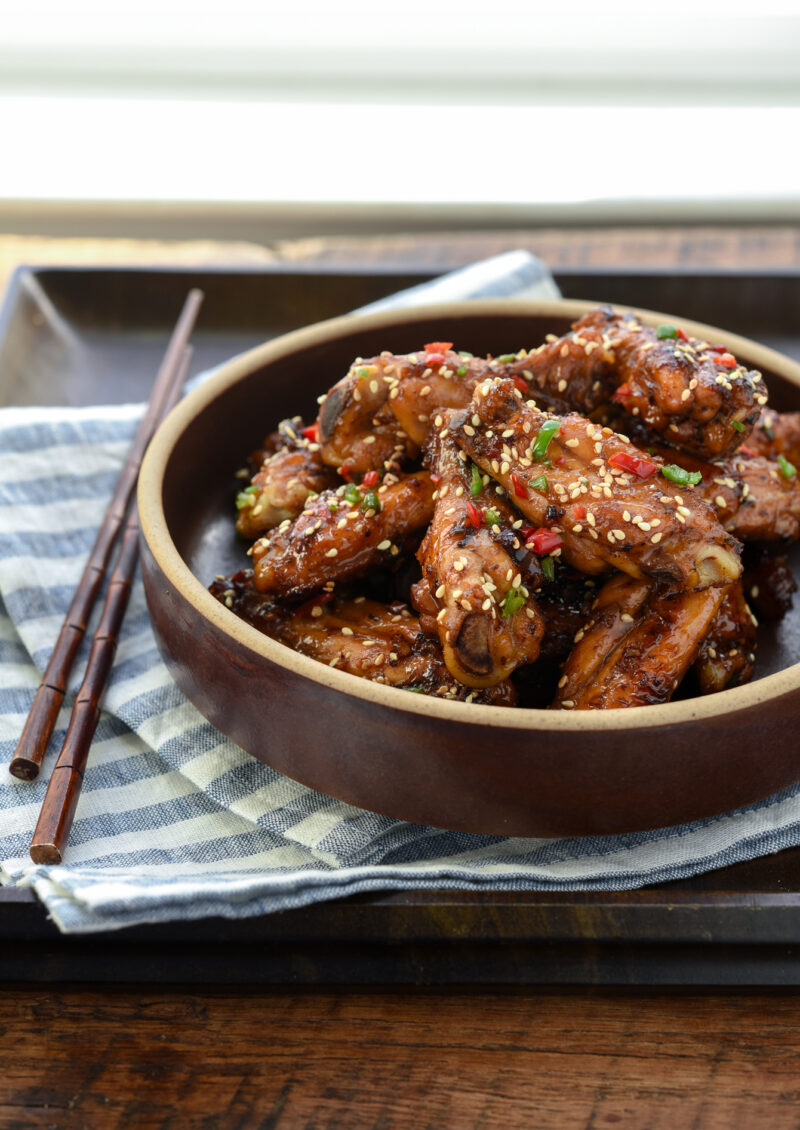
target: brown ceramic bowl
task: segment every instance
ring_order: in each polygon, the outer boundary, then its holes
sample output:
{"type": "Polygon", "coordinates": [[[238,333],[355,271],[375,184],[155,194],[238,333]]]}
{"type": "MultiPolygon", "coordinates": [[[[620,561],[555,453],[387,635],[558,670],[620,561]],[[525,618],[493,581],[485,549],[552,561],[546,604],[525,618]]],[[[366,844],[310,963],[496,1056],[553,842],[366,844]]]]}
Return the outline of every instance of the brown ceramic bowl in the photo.
{"type": "MultiPolygon", "coordinates": [[[[631,710],[574,713],[494,707],[437,700],[361,680],[299,655],[240,620],[207,593],[214,576],[244,567],[248,561],[232,530],[234,475],[246,455],[284,416],[316,414],[315,398],[344,373],[356,356],[413,351],[429,340],[449,340],[477,354],[506,352],[538,344],[548,332],[559,334],[593,304],[581,302],[505,302],[486,301],[336,319],[286,335],[233,360],[174,409],[151,444],[139,479],[143,576],[154,628],[166,662],[183,692],[214,725],[244,749],[290,777],[350,803],[410,821],[466,831],[521,836],[609,834],[675,824],[725,811],[765,797],[800,778],[800,755],[795,746],[800,697],[800,619],[791,615],[777,628],[761,631],[756,682],[715,695],[631,710]]],[[[775,406],[800,408],[800,364],[743,338],[672,315],[642,313],[647,323],[678,322],[692,335],[726,343],[743,362],[764,372],[775,406]]]]}

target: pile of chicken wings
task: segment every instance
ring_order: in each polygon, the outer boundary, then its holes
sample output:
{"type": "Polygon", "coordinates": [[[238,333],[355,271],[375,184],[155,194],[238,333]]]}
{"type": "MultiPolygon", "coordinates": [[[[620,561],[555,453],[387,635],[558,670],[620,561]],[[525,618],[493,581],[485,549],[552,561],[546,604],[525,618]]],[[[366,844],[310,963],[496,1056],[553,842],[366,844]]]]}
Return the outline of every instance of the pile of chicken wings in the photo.
{"type": "Polygon", "coordinates": [[[674,694],[705,694],[746,682],[754,673],[756,617],[784,616],[795,588],[783,551],[800,533],[800,413],[774,413],[761,375],[743,366],[723,344],[695,339],[675,325],[646,325],[635,314],[599,306],[576,322],[569,333],[518,353],[482,358],[454,350],[451,342],[429,342],[416,353],[359,358],[321,400],[317,421],[284,420],[241,473],[250,483],[238,493],[236,530],[249,541],[252,567],[213,582],[211,592],[236,614],[292,648],[340,670],[407,691],[472,702],[569,710],[618,708],[667,702],[674,694]]]}

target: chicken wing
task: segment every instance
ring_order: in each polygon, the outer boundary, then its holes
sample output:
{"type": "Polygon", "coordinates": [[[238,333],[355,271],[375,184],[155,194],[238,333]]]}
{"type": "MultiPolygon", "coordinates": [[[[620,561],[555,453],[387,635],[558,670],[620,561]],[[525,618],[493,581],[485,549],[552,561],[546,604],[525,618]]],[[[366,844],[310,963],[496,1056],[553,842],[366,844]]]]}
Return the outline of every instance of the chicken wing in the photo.
{"type": "Polygon", "coordinates": [[[668,702],[693,662],[726,593],[726,589],[720,586],[689,592],[679,592],[642,579],[616,574],[603,586],[591,611],[589,622],[575,635],[575,645],[565,665],[553,707],[559,709],[600,709],[623,708],[668,702]]]}
{"type": "Polygon", "coordinates": [[[387,605],[360,597],[342,600],[325,593],[294,609],[278,605],[255,588],[252,571],[244,571],[231,578],[216,580],[210,590],[213,595],[244,620],[298,652],[342,671],[383,684],[439,697],[497,705],[514,705],[514,688],[508,681],[484,690],[476,691],[457,682],[447,671],[438,643],[420,633],[419,621],[401,601],[387,605]]]}
{"type": "Polygon", "coordinates": [[[628,439],[575,414],[555,418],[539,411],[508,379],[478,384],[469,408],[436,417],[437,427],[451,431],[457,442],[478,465],[502,484],[518,509],[537,527],[525,541],[530,548],[552,544],[573,567],[591,575],[617,568],[633,577],[651,576],[688,590],[733,581],[741,574],[737,543],[719,524],[710,508],[689,487],[678,489],[660,474],[660,461],[637,450],[628,439]]]}
{"type": "Polygon", "coordinates": [[[796,467],[800,469],[800,412],[780,413],[765,406],[756,425],[746,442],[746,446],[753,454],[775,459],[781,454],[796,467]]]}
{"type": "Polygon", "coordinates": [[[694,667],[696,673],[701,694],[713,693],[748,682],[751,678],[754,670],[757,623],[746,602],[741,580],[729,587],[707,634],[701,643],[694,667]]]}
{"type": "Polygon", "coordinates": [[[284,420],[279,429],[283,442],[276,451],[266,454],[250,483],[237,497],[238,515],[235,528],[242,536],[253,539],[287,519],[295,518],[302,510],[308,496],[334,486],[337,480],[334,472],[321,461],[319,445],[303,434],[302,420],[284,420]]]}
{"type": "MultiPolygon", "coordinates": [[[[437,485],[433,518],[417,555],[423,570],[421,605],[430,618],[434,603],[436,626],[449,672],[463,684],[478,688],[499,684],[517,667],[534,661],[538,657],[544,622],[518,565],[494,533],[510,517],[504,504],[502,516],[493,490],[487,493],[480,474],[472,475],[463,454],[449,435],[434,437],[429,463],[437,485]]],[[[518,547],[525,552],[520,540],[511,534],[518,547]]]]}
{"type": "Polygon", "coordinates": [[[570,334],[549,341],[528,356],[524,365],[534,398],[554,412],[576,411],[588,416],[613,400],[647,429],[650,436],[659,436],[685,449],[712,458],[732,452],[748,436],[768,398],[759,373],[743,368],[727,350],[687,336],[676,326],[663,326],[656,330],[641,323],[633,313],[617,313],[610,307],[598,307],[576,322],[570,334]]]}
{"type": "Polygon", "coordinates": [[[373,569],[392,562],[401,552],[401,544],[429,523],[431,517],[433,485],[427,471],[401,477],[388,475],[376,490],[360,490],[353,485],[325,491],[308,501],[302,513],[292,522],[286,521],[268,535],[256,541],[250,551],[254,564],[254,584],[259,591],[292,598],[315,591],[342,579],[360,576],[373,569]]]}

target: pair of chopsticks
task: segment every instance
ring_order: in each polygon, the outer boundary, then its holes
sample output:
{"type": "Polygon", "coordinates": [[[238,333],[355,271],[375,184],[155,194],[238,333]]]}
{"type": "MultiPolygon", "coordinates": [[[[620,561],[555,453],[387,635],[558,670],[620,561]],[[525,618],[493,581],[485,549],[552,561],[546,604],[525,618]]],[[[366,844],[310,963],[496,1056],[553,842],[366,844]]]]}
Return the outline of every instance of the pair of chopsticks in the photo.
{"type": "Polygon", "coordinates": [[[203,299],[202,291],[195,289],[189,292],[155,380],[151,395],[82,575],[80,579],[9,766],[10,774],[29,782],[38,776],[66,691],[68,677],[87,628],[89,617],[103,584],[114,546],[124,525],[120,548],[87,662],[84,678],[78,691],[60,754],[54,766],[29,850],[35,863],[60,863],[76,809],[91,744],[100,714],[100,701],[112,667],[119,630],[123,620],[138,559],[138,511],[133,498],[144,453],[156,429],[179,398],[189,367],[191,349],[188,343],[203,299]]]}

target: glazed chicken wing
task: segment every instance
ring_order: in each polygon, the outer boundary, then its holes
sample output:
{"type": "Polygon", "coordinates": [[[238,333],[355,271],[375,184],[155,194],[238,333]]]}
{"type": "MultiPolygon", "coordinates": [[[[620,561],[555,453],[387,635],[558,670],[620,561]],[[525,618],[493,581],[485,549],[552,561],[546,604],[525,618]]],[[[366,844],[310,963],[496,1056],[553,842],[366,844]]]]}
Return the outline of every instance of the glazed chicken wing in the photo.
{"type": "Polygon", "coordinates": [[[283,442],[277,450],[266,455],[258,470],[253,476],[249,487],[239,493],[237,500],[238,515],[236,523],[237,532],[253,540],[265,531],[273,528],[285,520],[295,518],[301,511],[310,493],[318,493],[334,485],[337,479],[332,469],[323,464],[319,451],[319,445],[303,435],[302,423],[299,419],[283,422],[279,429],[283,442]]]}
{"type": "Polygon", "coordinates": [[[775,459],[781,454],[796,467],[800,469],[800,412],[779,413],[765,406],[762,411],[757,424],[746,441],[746,446],[753,454],[775,459]]]}
{"type": "Polygon", "coordinates": [[[433,486],[427,471],[401,477],[387,475],[382,485],[373,490],[360,490],[353,485],[326,491],[308,501],[302,513],[292,522],[285,522],[269,535],[256,541],[250,551],[254,564],[254,584],[260,592],[290,599],[315,591],[342,579],[360,576],[393,560],[401,551],[401,543],[427,525],[431,518],[433,486]]]}
{"type": "Polygon", "coordinates": [[[757,623],[746,602],[741,580],[729,587],[706,636],[702,641],[695,664],[695,669],[701,694],[715,693],[730,687],[744,684],[750,680],[754,670],[757,623]]]}
{"type": "Polygon", "coordinates": [[[696,493],[702,496],[715,512],[721,525],[741,542],[766,541],[794,541],[800,534],[800,481],[792,469],[771,458],[753,455],[748,447],[724,459],[708,462],[685,452],[659,445],[653,449],[667,465],[702,478],[693,485],[696,493]]]}
{"type": "Polygon", "coordinates": [[[600,307],[581,318],[565,337],[549,341],[526,358],[532,396],[555,412],[578,411],[588,416],[612,400],[645,427],[651,436],[659,436],[686,450],[711,458],[731,453],[749,435],[767,398],[760,374],[744,369],[727,350],[687,336],[678,327],[664,326],[657,331],[641,323],[632,313],[618,313],[609,307],[600,307]]]}
{"type": "Polygon", "coordinates": [[[574,647],[565,665],[553,707],[560,709],[599,709],[626,708],[668,702],[693,662],[727,591],[720,586],[689,592],[679,592],[642,579],[616,574],[603,586],[591,610],[589,622],[576,634],[574,647]]]}
{"type": "Polygon", "coordinates": [[[518,365],[514,358],[481,359],[453,352],[451,343],[433,343],[417,353],[398,355],[387,353],[354,362],[347,375],[332,388],[322,402],[318,418],[318,431],[323,462],[336,467],[343,465],[355,476],[414,456],[428,437],[432,418],[438,409],[462,407],[467,404],[478,381],[497,372],[512,376],[518,365]]]}
{"type": "MultiPolygon", "coordinates": [[[[450,436],[436,436],[432,444],[430,463],[436,486],[433,518],[418,553],[426,591],[422,605],[429,617],[436,608],[435,618],[447,668],[461,683],[478,688],[499,684],[517,667],[537,659],[544,623],[518,565],[495,534],[509,517],[504,504],[502,515],[495,494],[486,492],[480,474],[470,475],[462,453],[450,436]]],[[[523,550],[520,540],[512,533],[518,547],[523,550]]]]}
{"type": "Polygon", "coordinates": [[[329,594],[310,600],[298,608],[288,608],[275,603],[255,588],[252,572],[244,571],[231,578],[218,580],[211,587],[212,594],[238,615],[262,631],[304,655],[362,678],[387,685],[445,698],[499,705],[514,705],[515,697],[512,685],[507,681],[486,690],[475,691],[453,679],[447,670],[438,644],[421,634],[418,620],[401,601],[387,605],[360,597],[353,599],[338,599],[329,594]]]}
{"type": "Polygon", "coordinates": [[[710,508],[689,488],[677,489],[659,473],[660,463],[639,451],[626,438],[574,414],[556,418],[542,413],[507,379],[478,384],[469,408],[437,417],[472,460],[501,483],[518,509],[537,529],[525,541],[532,548],[554,542],[570,565],[591,575],[617,568],[633,577],[650,576],[684,589],[698,589],[735,580],[741,573],[737,542],[721,528],[710,508]]]}

